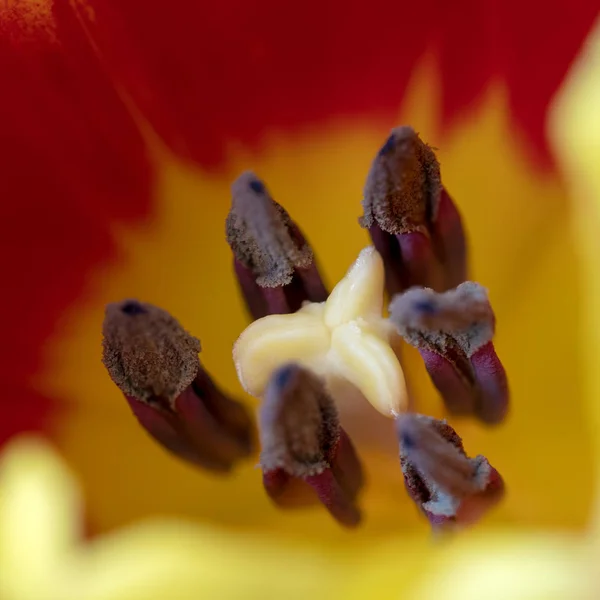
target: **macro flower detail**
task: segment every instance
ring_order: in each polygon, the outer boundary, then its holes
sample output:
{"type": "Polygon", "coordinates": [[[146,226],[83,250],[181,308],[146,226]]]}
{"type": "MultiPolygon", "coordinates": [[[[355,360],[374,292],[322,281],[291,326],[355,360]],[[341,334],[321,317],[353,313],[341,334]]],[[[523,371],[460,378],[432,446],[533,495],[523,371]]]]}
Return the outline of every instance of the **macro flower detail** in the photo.
{"type": "Polygon", "coordinates": [[[229,471],[237,460],[252,453],[253,423],[243,406],[225,395],[214,383],[199,361],[200,342],[185,331],[177,321],[165,311],[152,305],[134,300],[127,300],[107,307],[103,330],[103,361],[112,379],[124,394],[134,414],[144,429],[167,449],[183,459],[216,472],[229,471]]]}
{"type": "Polygon", "coordinates": [[[425,286],[441,291],[454,287],[466,280],[466,243],[461,219],[457,208],[441,184],[440,166],[432,148],[421,140],[413,128],[404,126],[395,128],[374,159],[364,188],[363,205],[364,214],[359,221],[362,226],[368,229],[375,246],[382,255],[386,269],[386,287],[391,297],[411,286],[425,286]]]}
{"type": "Polygon", "coordinates": [[[319,302],[326,300],[328,294],[315,263],[312,250],[299,228],[291,219],[286,211],[272,199],[264,183],[251,172],[244,172],[232,185],[232,205],[226,221],[226,237],[234,255],[234,268],[240,289],[252,318],[257,319],[266,315],[294,312],[299,309],[304,301],[319,302]]]}
{"type": "Polygon", "coordinates": [[[306,495],[302,493],[302,483],[306,484],[316,492],[307,498],[308,502],[317,498],[342,525],[349,526],[358,525],[361,516],[355,501],[363,482],[362,469],[350,439],[340,425],[335,404],[320,380],[307,370],[295,365],[285,365],[274,373],[268,385],[260,412],[259,426],[262,451],[260,461],[263,472],[263,483],[268,494],[275,503],[283,507],[293,507],[303,502],[306,495]]]}
{"type": "Polygon", "coordinates": [[[336,573],[325,567],[327,554],[315,566],[311,550],[290,545],[279,546],[260,539],[177,518],[156,517],[91,539],[82,534],[82,524],[89,511],[84,509],[84,497],[71,471],[58,452],[43,439],[21,436],[0,453],[0,597],[4,600],[147,600],[214,598],[242,599],[264,597],[265,588],[276,596],[296,600],[318,597],[324,583],[336,583],[336,573]],[[300,579],[290,590],[288,567],[292,559],[300,579]]]}
{"type": "Polygon", "coordinates": [[[399,361],[390,345],[390,339],[395,335],[389,322],[382,317],[384,275],[381,257],[373,247],[366,247],[346,275],[335,287],[327,300],[322,303],[307,303],[296,313],[285,315],[270,315],[254,322],[242,333],[235,344],[233,354],[240,381],[247,392],[256,397],[263,396],[272,373],[282,365],[292,362],[300,364],[326,380],[330,388],[349,383],[360,391],[373,406],[386,415],[396,414],[406,407],[407,397],[403,373],[399,361]]]}
{"type": "Polygon", "coordinates": [[[499,474],[482,455],[467,458],[461,439],[447,423],[427,416],[416,414],[406,414],[398,417],[397,424],[400,447],[400,460],[407,490],[413,500],[435,528],[461,527],[474,523],[503,497],[504,485],[499,474]]]}
{"type": "MultiPolygon", "coordinates": [[[[289,19],[288,5],[266,0],[250,5],[179,0],[156,5],[138,0],[8,0],[0,10],[3,129],[3,271],[10,293],[3,294],[9,350],[1,366],[4,391],[0,444],[27,430],[50,437],[81,484],[86,500],[85,541],[65,544],[64,517],[79,515],[82,508],[53,493],[61,483],[36,483],[31,475],[40,456],[19,460],[10,448],[0,458],[0,596],[5,600],[131,600],[264,597],[392,600],[598,597],[600,381],[595,364],[598,331],[599,269],[598,62],[585,38],[599,15],[599,3],[467,3],[458,10],[449,3],[309,3],[289,19]],[[244,396],[231,360],[231,346],[247,325],[244,302],[253,319],[297,312],[305,301],[322,303],[370,237],[384,263],[388,300],[417,286],[444,293],[471,279],[487,286],[498,326],[492,342],[510,377],[511,418],[501,416],[509,394],[486,398],[502,426],[491,431],[472,421],[482,400],[481,383],[465,394],[475,377],[470,357],[455,361],[439,360],[451,374],[441,386],[417,349],[409,348],[394,325],[395,349],[406,378],[411,410],[447,421],[463,439],[469,457],[483,453],[505,478],[508,493],[478,527],[431,545],[426,514],[410,505],[398,459],[399,421],[382,416],[365,401],[337,388],[329,398],[358,452],[368,485],[341,498],[361,513],[361,531],[347,533],[323,506],[339,506],[302,476],[290,476],[278,500],[262,485],[268,464],[268,414],[298,390],[283,388],[256,401],[244,396]],[[230,398],[257,407],[261,454],[256,451],[227,478],[188,467],[143,432],[99,359],[99,329],[107,304],[123,298],[139,298],[166,309],[202,341],[201,366],[230,398]],[[441,162],[437,216],[429,218],[427,194],[424,226],[392,214],[407,230],[389,234],[374,218],[370,227],[357,227],[360,194],[370,164],[396,119],[410,124],[441,162]],[[290,216],[292,281],[265,288],[252,255],[238,261],[222,238],[234,176],[251,167],[290,216]],[[320,297],[306,289],[306,249],[322,275],[320,297]],[[303,499],[302,488],[315,507],[299,511],[278,510],[303,499]],[[157,514],[176,518],[167,528],[153,520],[157,514]],[[310,245],[297,238],[292,227],[299,226],[310,245]]],[[[336,476],[331,419],[323,419],[320,467],[336,476]]],[[[450,521],[434,529],[461,529],[464,522],[450,521]]],[[[280,439],[295,449],[298,430],[280,439]]],[[[417,166],[435,165],[418,149],[417,166]]],[[[401,169],[389,178],[403,188],[401,169]]]]}
{"type": "MultiPolygon", "coordinates": [[[[269,495],[278,505],[289,506],[300,502],[301,483],[310,484],[318,498],[341,524],[356,525],[361,515],[354,504],[359,484],[346,491],[335,475],[341,449],[359,482],[361,467],[348,437],[338,423],[337,406],[342,410],[356,390],[384,415],[395,417],[407,490],[434,526],[473,523],[502,497],[503,483],[484,458],[467,459],[459,438],[448,425],[419,415],[403,414],[408,404],[403,372],[395,351],[395,331],[420,350],[429,373],[451,414],[473,415],[486,422],[499,422],[506,412],[508,396],[505,374],[491,343],[496,321],[483,287],[466,281],[466,247],[459,215],[447,195],[443,195],[446,209],[440,214],[442,191],[438,164],[432,149],[422,142],[410,127],[395,128],[373,163],[365,189],[363,225],[369,227],[376,246],[366,247],[325,301],[310,301],[306,293],[301,307],[293,313],[289,303],[282,302],[278,310],[251,323],[234,344],[233,356],[240,382],[247,392],[263,401],[260,420],[262,480],[269,495]],[[443,288],[455,282],[459,287],[441,294],[425,287],[412,287],[392,300],[389,320],[382,315],[385,283],[389,292],[420,282],[443,288]],[[397,242],[399,254],[390,247],[397,242]]],[[[253,269],[257,285],[289,285],[313,255],[305,244],[292,241],[288,214],[271,199],[263,182],[246,172],[232,185],[233,201],[226,232],[236,260],[253,269]]]]}
{"type": "MultiPolygon", "coordinates": [[[[466,459],[457,435],[436,438],[427,417],[404,414],[408,407],[408,391],[398,353],[401,337],[419,349],[430,375],[451,414],[471,415],[491,424],[503,418],[508,400],[506,377],[491,342],[496,322],[484,288],[472,282],[461,282],[456,289],[443,292],[415,286],[392,298],[389,317],[384,316],[384,293],[418,281],[444,286],[465,275],[465,243],[458,213],[440,211],[443,195],[436,157],[410,127],[395,128],[375,160],[365,188],[363,225],[369,226],[376,245],[365,247],[329,295],[315,262],[314,252],[286,210],[273,200],[264,182],[247,170],[231,185],[232,201],[225,228],[239,289],[254,320],[233,344],[233,360],[241,386],[262,403],[259,409],[260,464],[267,496],[283,509],[321,503],[342,526],[357,527],[362,518],[357,499],[363,484],[363,468],[349,435],[362,442],[366,426],[378,437],[395,433],[402,450],[402,466],[409,491],[433,524],[475,522],[491,505],[488,492],[496,490],[496,472],[487,468],[485,459],[466,459]],[[400,256],[381,245],[381,233],[396,235],[400,256]],[[436,456],[442,461],[432,468],[436,456]]],[[[222,394],[199,363],[200,342],[188,333],[166,311],[130,299],[107,307],[104,325],[104,363],[143,427],[174,454],[213,471],[229,471],[236,461],[252,453],[252,424],[242,405],[222,394]]]]}
{"type": "Polygon", "coordinates": [[[431,379],[440,393],[449,412],[456,415],[472,415],[489,424],[494,424],[503,420],[508,410],[509,394],[506,373],[495,351],[492,340],[495,329],[495,317],[484,288],[475,282],[464,282],[455,289],[439,294],[430,289],[414,288],[394,298],[390,306],[391,320],[405,340],[419,350],[431,379]]]}

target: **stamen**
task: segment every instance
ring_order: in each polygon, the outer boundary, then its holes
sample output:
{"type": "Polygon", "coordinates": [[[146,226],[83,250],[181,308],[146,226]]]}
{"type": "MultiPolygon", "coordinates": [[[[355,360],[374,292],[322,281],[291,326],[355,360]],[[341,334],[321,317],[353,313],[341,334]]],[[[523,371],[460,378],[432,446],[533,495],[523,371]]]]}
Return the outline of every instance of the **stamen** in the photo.
{"type": "Polygon", "coordinates": [[[302,477],[320,473],[329,467],[328,460],[332,449],[338,441],[339,427],[337,412],[332,400],[328,397],[322,384],[306,370],[291,365],[283,367],[274,373],[266,392],[260,418],[260,426],[262,450],[261,455],[261,465],[267,470],[282,468],[292,476],[302,477]]]}
{"type": "Polygon", "coordinates": [[[362,469],[351,442],[339,424],[336,408],[320,380],[308,371],[298,366],[290,364],[279,368],[271,377],[260,413],[261,465],[264,475],[263,480],[267,493],[279,506],[288,507],[298,504],[299,482],[304,482],[314,490],[317,498],[341,524],[351,527],[360,523],[360,513],[355,503],[359,491],[362,485],[362,469]]]}
{"type": "Polygon", "coordinates": [[[382,230],[393,235],[418,231],[425,231],[428,217],[432,218],[436,216],[441,190],[441,182],[439,164],[432,149],[421,141],[417,133],[411,127],[397,127],[392,131],[390,136],[378,154],[367,177],[363,202],[364,215],[360,223],[365,227],[370,227],[376,222],[382,230]]]}
{"type": "Polygon", "coordinates": [[[489,302],[486,290],[475,282],[465,282],[453,290],[441,294],[426,288],[413,288],[394,298],[390,306],[394,321],[402,335],[414,345],[418,346],[424,334],[435,342],[442,335],[452,335],[464,353],[470,356],[478,349],[492,339],[495,331],[495,317],[489,302]]]}
{"type": "Polygon", "coordinates": [[[127,300],[120,303],[107,305],[103,331],[103,362],[116,385],[127,395],[146,401],[153,397],[160,397],[172,402],[193,380],[199,369],[199,361],[198,354],[201,348],[199,340],[187,333],[171,315],[156,306],[134,300],[127,300]]]}
{"type": "Polygon", "coordinates": [[[282,207],[272,199],[265,185],[252,172],[245,172],[232,184],[232,205],[226,221],[226,238],[234,254],[234,266],[240,287],[248,307],[254,319],[271,314],[282,314],[297,311],[305,300],[319,302],[326,299],[327,293],[315,264],[312,250],[299,229],[282,207]]]}
{"type": "Polygon", "coordinates": [[[436,217],[432,221],[430,225],[431,234],[435,249],[436,255],[442,266],[442,284],[439,291],[450,290],[468,279],[468,263],[467,241],[461,217],[457,207],[444,187],[442,188],[436,217]]]}
{"type": "Polygon", "coordinates": [[[439,164],[432,148],[423,142],[411,127],[399,127],[394,129],[374,160],[366,181],[363,200],[363,216],[359,221],[362,227],[369,229],[374,244],[384,259],[386,267],[386,288],[391,296],[415,285],[427,286],[440,291],[456,286],[466,278],[466,246],[460,217],[448,194],[442,188],[439,164]]]}
{"type": "Polygon", "coordinates": [[[495,318],[484,287],[472,282],[465,282],[453,290],[439,294],[430,289],[414,288],[394,298],[390,306],[390,318],[404,339],[419,350],[433,382],[442,396],[450,413],[458,415],[471,414],[490,424],[502,421],[508,409],[509,395],[505,371],[495,352],[492,341],[495,330],[495,318]]]}
{"type": "Polygon", "coordinates": [[[178,322],[164,310],[150,304],[128,299],[124,302],[108,305],[103,326],[103,361],[113,381],[123,393],[139,422],[158,442],[180,457],[206,468],[217,471],[228,471],[238,459],[249,455],[252,450],[253,424],[244,406],[225,396],[216,386],[201,365],[198,357],[200,342],[184,330],[178,322]]]}
{"type": "Polygon", "coordinates": [[[474,523],[502,498],[504,490],[504,485],[500,476],[484,457],[480,455],[471,459],[467,457],[460,438],[446,422],[419,414],[404,414],[397,418],[397,429],[400,442],[400,459],[406,487],[409,494],[434,527],[459,527],[474,523]]]}

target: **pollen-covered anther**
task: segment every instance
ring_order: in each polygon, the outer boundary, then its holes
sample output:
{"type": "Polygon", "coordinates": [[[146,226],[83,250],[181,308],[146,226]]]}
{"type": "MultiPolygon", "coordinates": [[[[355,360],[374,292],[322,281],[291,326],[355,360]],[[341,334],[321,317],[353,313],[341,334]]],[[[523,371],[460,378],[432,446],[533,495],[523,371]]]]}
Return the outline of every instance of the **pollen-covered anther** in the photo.
{"type": "Polygon", "coordinates": [[[103,361],[111,378],[125,396],[135,416],[147,432],[167,449],[181,458],[213,471],[229,471],[237,460],[251,454],[253,442],[253,422],[243,405],[225,396],[214,383],[199,361],[200,342],[186,331],[169,313],[153,305],[132,300],[107,305],[103,328],[103,361]]]}
{"type": "Polygon", "coordinates": [[[477,283],[465,282],[455,289],[441,294],[425,288],[412,288],[393,299],[390,308],[390,319],[404,339],[419,350],[431,379],[441,395],[450,413],[457,415],[474,415],[487,424],[494,424],[503,420],[507,413],[509,402],[509,393],[506,373],[494,349],[495,317],[485,289],[477,283]]]}
{"type": "Polygon", "coordinates": [[[357,495],[362,485],[362,469],[351,442],[339,424],[336,407],[321,381],[307,370],[289,363],[273,373],[268,385],[260,412],[259,425],[261,448],[261,464],[265,489],[274,502],[281,507],[290,507],[321,502],[336,520],[348,527],[356,526],[360,521],[360,512],[356,504],[357,495]]]}
{"type": "Polygon", "coordinates": [[[298,227],[283,208],[273,200],[264,183],[253,172],[243,172],[232,185],[232,205],[226,220],[226,237],[234,255],[234,267],[240,288],[253,319],[270,314],[282,314],[297,311],[305,300],[320,302],[326,299],[327,291],[320,277],[311,248],[298,227]]]}
{"type": "Polygon", "coordinates": [[[476,522],[495,505],[500,501],[504,493],[503,479],[482,455],[470,459],[465,453],[461,439],[446,422],[418,414],[404,414],[397,418],[397,429],[400,445],[400,460],[406,487],[410,496],[430,522],[434,528],[452,528],[468,526],[476,522]]]}
{"type": "Polygon", "coordinates": [[[386,269],[386,286],[389,294],[393,295],[415,285],[426,286],[441,291],[454,287],[466,279],[466,243],[460,215],[451,199],[442,186],[439,164],[432,148],[421,140],[417,133],[410,127],[402,126],[394,129],[374,159],[366,180],[363,198],[363,213],[360,224],[369,230],[374,244],[383,257],[386,269]]]}

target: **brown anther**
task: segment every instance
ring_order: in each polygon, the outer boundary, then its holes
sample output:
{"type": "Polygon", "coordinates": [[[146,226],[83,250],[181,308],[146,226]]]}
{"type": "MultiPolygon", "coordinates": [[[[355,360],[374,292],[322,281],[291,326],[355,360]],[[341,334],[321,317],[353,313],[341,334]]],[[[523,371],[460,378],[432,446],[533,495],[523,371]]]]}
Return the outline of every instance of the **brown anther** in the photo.
{"type": "Polygon", "coordinates": [[[226,221],[226,237],[236,259],[254,273],[258,286],[269,288],[283,286],[291,283],[295,268],[306,268],[312,264],[313,254],[309,244],[293,235],[292,222],[286,210],[273,200],[263,182],[258,179],[253,172],[243,172],[232,185],[232,205],[226,221]]]}
{"type": "Polygon", "coordinates": [[[440,294],[426,288],[413,288],[394,298],[389,306],[392,319],[400,334],[414,347],[444,347],[450,336],[468,358],[485,344],[492,340],[495,329],[495,318],[485,288],[475,282],[464,282],[455,289],[440,294]]]}
{"type": "Polygon", "coordinates": [[[434,527],[469,525],[481,517],[489,508],[497,503],[503,495],[504,487],[501,477],[482,455],[469,459],[464,450],[461,439],[447,423],[427,416],[415,414],[405,414],[397,418],[397,427],[400,444],[400,459],[406,487],[409,494],[434,527]]]}
{"type": "Polygon", "coordinates": [[[413,288],[395,297],[390,305],[390,318],[403,338],[419,350],[431,378],[451,413],[460,415],[471,414],[492,425],[504,419],[508,408],[509,396],[506,374],[495,352],[492,340],[495,332],[495,317],[484,288],[477,283],[465,282],[453,290],[439,294],[430,289],[413,288]]]}
{"type": "Polygon", "coordinates": [[[103,328],[103,362],[113,380],[125,395],[144,400],[154,397],[162,397],[171,402],[195,379],[200,365],[198,355],[201,349],[199,340],[184,330],[178,322],[167,312],[153,305],[132,300],[107,305],[103,328]]]}
{"type": "Polygon", "coordinates": [[[273,200],[264,183],[251,172],[245,172],[232,184],[232,205],[226,221],[226,237],[234,255],[234,268],[240,288],[252,317],[256,319],[266,315],[296,312],[306,299],[315,303],[327,299],[327,291],[320,277],[311,248],[298,227],[283,208],[273,200]]]}
{"type": "Polygon", "coordinates": [[[418,135],[411,127],[403,126],[394,129],[374,160],[368,175],[364,190],[363,207],[364,213],[359,224],[368,229],[375,223],[385,232],[394,235],[419,231],[428,232],[427,223],[436,218],[441,191],[440,167],[433,149],[421,140],[418,135]]]}
{"type": "Polygon", "coordinates": [[[274,373],[268,386],[260,413],[261,464],[265,489],[274,502],[283,507],[298,506],[306,496],[300,484],[307,484],[313,491],[312,501],[320,501],[341,524],[351,527],[360,522],[360,513],[355,503],[357,495],[362,485],[362,469],[351,442],[339,424],[336,409],[322,382],[307,370],[295,365],[286,365],[274,373]]]}
{"type": "Polygon", "coordinates": [[[320,473],[330,466],[330,455],[339,438],[339,425],[336,407],[320,381],[310,371],[291,365],[281,369],[274,374],[267,389],[260,415],[261,465],[266,470],[282,468],[291,475],[301,477],[320,473]]]}
{"type": "Polygon", "coordinates": [[[374,159],[365,184],[363,199],[363,215],[359,220],[361,226],[368,229],[373,242],[385,262],[386,288],[390,297],[412,286],[425,286],[441,291],[454,287],[466,279],[466,243],[460,215],[451,199],[442,186],[439,164],[432,148],[421,140],[417,133],[410,127],[395,127],[374,159]]]}
{"type": "Polygon", "coordinates": [[[177,321],[165,311],[153,305],[131,300],[107,306],[103,330],[103,361],[113,381],[120,388],[139,422],[149,434],[172,453],[201,467],[220,472],[229,471],[237,460],[250,454],[253,446],[253,423],[246,409],[239,403],[227,397],[214,383],[199,361],[200,342],[185,331],[177,321]]]}

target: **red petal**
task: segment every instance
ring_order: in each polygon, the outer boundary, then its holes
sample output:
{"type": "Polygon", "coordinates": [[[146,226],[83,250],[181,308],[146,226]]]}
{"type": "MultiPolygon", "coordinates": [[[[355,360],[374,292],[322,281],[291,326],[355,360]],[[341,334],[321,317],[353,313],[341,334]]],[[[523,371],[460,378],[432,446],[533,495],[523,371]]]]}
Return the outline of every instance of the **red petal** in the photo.
{"type": "Polygon", "coordinates": [[[46,426],[49,421],[51,404],[49,399],[32,390],[26,389],[8,384],[2,391],[2,418],[0,418],[0,447],[17,431],[36,431],[46,426]]]}
{"type": "Polygon", "coordinates": [[[437,47],[442,70],[443,125],[447,126],[471,107],[493,79],[504,79],[509,86],[509,100],[517,122],[540,157],[550,156],[544,133],[545,114],[550,100],[598,14],[598,4],[592,0],[580,1],[576,11],[568,0],[527,7],[523,3],[465,0],[450,4],[441,0],[433,3],[375,0],[371,3],[306,0],[300,10],[290,12],[287,4],[273,0],[260,0],[250,3],[239,0],[208,4],[191,0],[173,0],[166,5],[139,0],[91,0],[95,17],[88,27],[113,71],[124,84],[133,99],[171,148],[202,163],[215,164],[222,159],[227,144],[233,139],[258,147],[265,129],[288,129],[338,116],[362,114],[377,115],[389,121],[394,119],[413,69],[427,48],[437,47]]]}
{"type": "MultiPolygon", "coordinates": [[[[4,338],[11,345],[0,363],[0,378],[27,390],[31,376],[39,370],[44,341],[53,331],[62,312],[79,294],[86,282],[86,274],[94,264],[109,257],[114,251],[108,225],[113,219],[136,218],[146,213],[149,205],[150,174],[142,140],[111,82],[102,70],[71,10],[58,5],[56,11],[57,28],[53,31],[45,26],[49,21],[35,15],[17,13],[26,3],[18,3],[10,10],[2,10],[0,25],[0,111],[4,115],[0,140],[0,195],[0,220],[3,224],[3,234],[0,239],[0,267],[4,288],[0,300],[4,338]]],[[[34,407],[33,395],[23,395],[21,402],[33,403],[26,413],[14,406],[14,400],[3,395],[2,421],[5,433],[40,424],[37,412],[49,410],[47,406],[34,407]],[[30,414],[31,421],[23,423],[22,414],[30,414]]]]}
{"type": "Polygon", "coordinates": [[[505,82],[514,125],[526,134],[533,156],[543,165],[550,165],[552,160],[545,132],[548,106],[600,12],[598,3],[594,0],[555,0],[541,4],[523,2],[519,0],[500,1],[492,0],[458,0],[451,3],[439,0],[436,11],[438,16],[438,48],[443,88],[443,119],[446,124],[467,112],[483,94],[491,83],[497,80],[505,82]]]}

